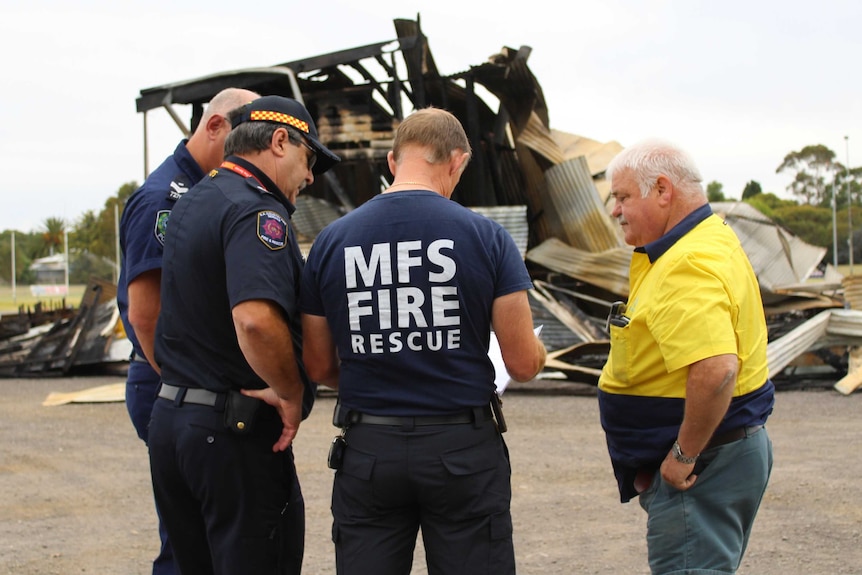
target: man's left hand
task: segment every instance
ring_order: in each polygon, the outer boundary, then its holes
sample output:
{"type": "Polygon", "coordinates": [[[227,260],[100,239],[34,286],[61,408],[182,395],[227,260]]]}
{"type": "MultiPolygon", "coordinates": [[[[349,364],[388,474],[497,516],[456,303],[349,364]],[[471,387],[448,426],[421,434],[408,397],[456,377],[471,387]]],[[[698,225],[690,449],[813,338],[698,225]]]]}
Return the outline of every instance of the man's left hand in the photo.
{"type": "Polygon", "coordinates": [[[680,491],[685,491],[693,486],[698,476],[693,474],[694,464],[687,464],[679,462],[674,458],[673,454],[669,452],[662,464],[660,470],[663,480],[676,489],[680,491]]]}
{"type": "Polygon", "coordinates": [[[281,418],[284,425],[281,435],[273,446],[273,452],[285,451],[291,444],[297,433],[301,422],[302,406],[301,401],[297,402],[290,402],[279,398],[272,388],[267,387],[263,389],[242,389],[241,393],[247,396],[256,398],[276,408],[281,418]]]}

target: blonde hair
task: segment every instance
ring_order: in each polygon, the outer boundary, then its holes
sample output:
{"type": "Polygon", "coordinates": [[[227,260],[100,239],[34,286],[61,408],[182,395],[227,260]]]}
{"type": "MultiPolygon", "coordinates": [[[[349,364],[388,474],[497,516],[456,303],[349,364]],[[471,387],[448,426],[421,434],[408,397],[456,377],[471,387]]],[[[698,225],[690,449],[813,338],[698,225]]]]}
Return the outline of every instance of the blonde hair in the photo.
{"type": "Polygon", "coordinates": [[[472,154],[470,144],[463,127],[459,120],[452,114],[445,110],[432,107],[428,107],[415,111],[402,121],[397,129],[393,145],[393,154],[396,164],[400,160],[402,151],[406,146],[413,145],[422,146],[428,150],[427,161],[432,164],[437,164],[449,161],[452,153],[458,150],[472,154]]]}

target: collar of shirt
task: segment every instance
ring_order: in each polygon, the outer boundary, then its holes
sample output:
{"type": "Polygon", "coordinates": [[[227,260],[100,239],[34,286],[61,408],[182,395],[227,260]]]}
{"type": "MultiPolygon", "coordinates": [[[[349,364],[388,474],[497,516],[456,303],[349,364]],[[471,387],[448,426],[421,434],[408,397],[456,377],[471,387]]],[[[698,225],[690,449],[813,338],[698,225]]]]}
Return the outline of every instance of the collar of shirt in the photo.
{"type": "Polygon", "coordinates": [[[710,204],[707,203],[693,211],[684,218],[662,237],[641,247],[636,247],[634,251],[647,254],[652,264],[681,238],[713,213],[710,204]]]}
{"type": "Polygon", "coordinates": [[[202,169],[197,163],[191,155],[186,146],[188,139],[183,139],[177,146],[174,152],[174,158],[180,168],[191,180],[193,184],[202,180],[205,175],[202,169]]]}
{"type": "Polygon", "coordinates": [[[231,162],[247,170],[260,184],[266,191],[276,197],[285,207],[288,211],[288,216],[292,216],[296,208],[286,197],[272,180],[252,163],[240,157],[231,155],[224,159],[227,162],[231,162]]]}

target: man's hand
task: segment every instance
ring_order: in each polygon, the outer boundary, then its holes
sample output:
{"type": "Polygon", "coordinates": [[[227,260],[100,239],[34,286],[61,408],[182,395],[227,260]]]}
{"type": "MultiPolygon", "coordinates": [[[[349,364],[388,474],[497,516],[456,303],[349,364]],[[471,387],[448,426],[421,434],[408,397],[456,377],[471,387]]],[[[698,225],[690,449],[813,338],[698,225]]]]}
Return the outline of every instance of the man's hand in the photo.
{"type": "Polygon", "coordinates": [[[698,476],[692,474],[695,464],[687,464],[677,461],[671,452],[669,452],[662,464],[660,470],[662,478],[671,486],[680,491],[685,491],[692,487],[696,481],[698,476]]]}
{"type": "Polygon", "coordinates": [[[289,401],[279,398],[271,387],[264,389],[242,389],[241,393],[246,396],[252,397],[261,400],[270,405],[276,408],[283,422],[283,427],[281,435],[277,441],[273,446],[273,452],[285,451],[291,444],[297,433],[301,422],[302,406],[301,396],[298,401],[289,401]]]}

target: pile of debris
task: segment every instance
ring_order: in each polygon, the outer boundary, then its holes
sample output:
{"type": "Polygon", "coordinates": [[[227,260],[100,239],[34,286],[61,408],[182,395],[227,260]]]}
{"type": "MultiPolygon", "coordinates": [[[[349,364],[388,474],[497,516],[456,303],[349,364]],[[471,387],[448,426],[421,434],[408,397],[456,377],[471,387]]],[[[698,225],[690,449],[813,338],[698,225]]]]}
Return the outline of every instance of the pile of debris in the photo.
{"type": "Polygon", "coordinates": [[[65,308],[56,314],[19,314],[3,317],[2,324],[15,325],[17,329],[4,332],[0,338],[0,377],[28,377],[57,376],[90,371],[101,373],[125,373],[131,346],[122,328],[116,303],[116,288],[112,283],[93,278],[88,284],[77,309],[65,308]]]}
{"type": "MultiPolygon", "coordinates": [[[[531,47],[503,48],[485,62],[445,76],[437,69],[418,17],[414,20],[395,19],[396,38],[369,45],[270,66],[225,72],[142,90],[136,102],[140,113],[165,108],[186,135],[195,129],[210,98],[225,87],[244,87],[265,95],[278,94],[302,100],[315,119],[322,142],[344,159],[299,196],[294,222],[306,250],[323,227],[382,191],[392,179],[385,159],[398,124],[411,110],[433,105],[452,111],[465,126],[474,154],[452,199],[503,223],[521,248],[535,283],[531,298],[536,325],[543,324],[542,339],[551,351],[544,376],[565,384],[594,386],[609,349],[604,323],[611,303],[628,297],[628,266],[632,252],[610,214],[605,166],[623,148],[618,142],[599,142],[553,128],[540,84],[527,65],[531,47]],[[174,105],[190,105],[192,113],[188,127],[180,121],[174,105]]],[[[760,281],[770,333],[770,372],[780,387],[807,379],[798,374],[816,364],[829,368],[830,385],[849,371],[851,380],[856,370],[853,352],[862,337],[862,320],[845,300],[841,274],[827,264],[823,279],[811,281],[826,251],[806,244],[743,202],[712,204],[735,230],[751,260],[760,281]]],[[[27,359],[27,372],[46,364],[27,359]]]]}

